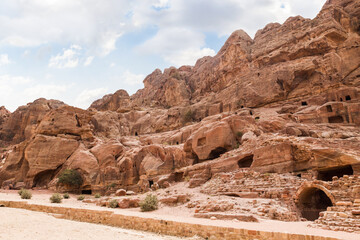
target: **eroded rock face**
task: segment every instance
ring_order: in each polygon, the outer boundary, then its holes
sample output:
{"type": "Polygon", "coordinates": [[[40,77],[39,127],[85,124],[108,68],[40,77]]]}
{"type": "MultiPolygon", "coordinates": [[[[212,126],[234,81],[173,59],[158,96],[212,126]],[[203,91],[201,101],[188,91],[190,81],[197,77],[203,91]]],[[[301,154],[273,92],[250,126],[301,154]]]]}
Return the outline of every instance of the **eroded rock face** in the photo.
{"type": "Polygon", "coordinates": [[[64,103],[56,100],[39,99],[31,103],[27,104],[29,105],[19,107],[16,111],[9,115],[4,121],[0,128],[1,144],[5,146],[11,144],[16,144],[30,138],[35,132],[36,128],[46,113],[53,109],[57,109],[59,107],[64,105],[64,103]]]}
{"type": "Polygon", "coordinates": [[[130,106],[130,98],[128,94],[125,90],[119,90],[113,94],[106,95],[101,99],[97,100],[91,104],[90,108],[93,108],[100,111],[108,111],[106,110],[115,111],[119,111],[119,112],[128,110],[130,106]]]}
{"type": "Polygon", "coordinates": [[[78,169],[85,183],[79,188],[99,190],[110,194],[117,189],[140,191],[170,186],[172,182],[188,180],[190,187],[196,187],[206,182],[217,174],[247,168],[263,173],[285,173],[292,172],[297,174],[328,177],[335,172],[339,175],[349,172],[360,174],[360,150],[358,146],[360,138],[360,47],[359,43],[360,9],[358,1],[334,0],[326,3],[317,17],[311,20],[299,16],[290,18],[282,24],[271,23],[257,32],[253,40],[243,30],[237,30],[231,35],[216,56],[200,58],[194,66],[171,67],[162,71],[158,69],[144,79],[144,88],[131,96],[122,89],[94,102],[88,110],[79,109],[54,100],[39,99],[11,113],[4,108],[0,108],[0,184],[8,188],[23,185],[29,187],[57,187],[57,176],[67,168],[78,169]]]}
{"type": "Polygon", "coordinates": [[[62,166],[71,155],[72,155],[79,145],[79,143],[75,140],[70,139],[47,136],[38,135],[34,140],[29,143],[24,152],[24,159],[27,163],[29,170],[26,175],[26,181],[28,186],[40,186],[49,182],[52,178],[57,169],[62,166]]]}
{"type": "Polygon", "coordinates": [[[81,139],[87,141],[91,141],[93,138],[93,134],[91,130],[90,122],[92,114],[89,112],[78,108],[67,106],[62,107],[52,111],[45,115],[36,130],[37,133],[40,134],[52,136],[67,136],[81,139]]]}

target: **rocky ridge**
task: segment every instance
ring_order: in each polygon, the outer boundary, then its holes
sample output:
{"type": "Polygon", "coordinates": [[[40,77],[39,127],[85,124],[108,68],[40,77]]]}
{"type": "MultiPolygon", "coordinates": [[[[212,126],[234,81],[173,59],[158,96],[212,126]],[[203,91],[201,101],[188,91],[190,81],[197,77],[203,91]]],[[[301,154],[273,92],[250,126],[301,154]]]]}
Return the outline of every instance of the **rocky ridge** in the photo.
{"type": "MultiPolygon", "coordinates": [[[[246,168],[263,174],[270,173],[289,174],[322,180],[337,176],[360,174],[360,63],[360,1],[337,0],[327,2],[315,19],[305,19],[299,16],[290,18],[282,24],[272,23],[257,32],[253,40],[242,30],[234,31],[216,56],[200,58],[195,65],[155,71],[144,79],[144,88],[131,96],[122,89],[94,102],[87,111],[53,100],[39,99],[10,113],[4,107],[0,107],[0,185],[4,188],[47,188],[68,191],[67,186],[57,184],[57,177],[64,169],[77,169],[85,180],[79,190],[109,194],[120,188],[130,191],[141,192],[167,187],[176,182],[187,180],[189,188],[201,186],[216,175],[246,168]]],[[[242,195],[243,190],[237,189],[235,194],[242,195]]]]}

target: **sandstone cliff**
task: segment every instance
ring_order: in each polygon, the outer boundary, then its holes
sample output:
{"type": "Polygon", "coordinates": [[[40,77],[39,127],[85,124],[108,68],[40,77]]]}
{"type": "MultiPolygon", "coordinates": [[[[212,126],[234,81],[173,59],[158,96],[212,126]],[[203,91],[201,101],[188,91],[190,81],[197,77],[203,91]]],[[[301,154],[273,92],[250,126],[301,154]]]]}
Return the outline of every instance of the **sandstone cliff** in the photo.
{"type": "Polygon", "coordinates": [[[65,168],[78,169],[84,180],[82,190],[107,191],[111,185],[135,191],[145,191],[153,186],[166,187],[172,182],[190,178],[189,186],[194,187],[206,182],[216,173],[233,171],[243,167],[266,173],[272,172],[300,174],[309,173],[318,178],[335,171],[337,175],[360,173],[360,153],[360,5],[358,1],[339,0],[327,2],[317,17],[311,20],[299,16],[289,18],[284,24],[272,23],[257,32],[253,40],[243,30],[237,30],[231,35],[216,56],[199,59],[195,65],[155,71],[144,79],[144,88],[131,96],[122,89],[94,102],[87,111],[66,105],[60,101],[39,99],[11,113],[0,107],[0,185],[5,188],[15,188],[22,186],[37,188],[62,188],[57,183],[57,177],[65,168]]]}

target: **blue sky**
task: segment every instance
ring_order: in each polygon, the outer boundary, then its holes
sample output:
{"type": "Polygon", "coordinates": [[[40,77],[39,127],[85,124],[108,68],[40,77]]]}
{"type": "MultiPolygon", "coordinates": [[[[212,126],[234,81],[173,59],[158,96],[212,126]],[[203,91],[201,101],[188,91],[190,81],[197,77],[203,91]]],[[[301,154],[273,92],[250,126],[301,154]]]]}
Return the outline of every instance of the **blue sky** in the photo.
{"type": "Polygon", "coordinates": [[[243,29],[252,37],[269,22],[283,22],[290,16],[301,15],[308,18],[314,18],[326,0],[161,0],[0,0],[0,103],[13,112],[18,107],[41,97],[60,100],[77,107],[86,108],[95,100],[106,94],[114,92],[119,89],[126,89],[131,95],[144,86],[142,80],[156,68],[163,69],[172,66],[193,65],[199,57],[215,55],[232,32],[238,29],[243,29]]]}

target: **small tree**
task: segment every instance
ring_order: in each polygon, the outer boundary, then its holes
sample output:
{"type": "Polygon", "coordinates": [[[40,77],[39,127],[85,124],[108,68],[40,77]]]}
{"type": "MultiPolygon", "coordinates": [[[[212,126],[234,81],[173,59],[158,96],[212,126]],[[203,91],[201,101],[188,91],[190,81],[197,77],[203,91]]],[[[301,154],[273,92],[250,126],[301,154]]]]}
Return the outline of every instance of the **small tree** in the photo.
{"type": "Polygon", "coordinates": [[[59,175],[58,179],[58,183],[64,184],[73,187],[79,187],[83,184],[83,180],[80,173],[76,170],[72,169],[66,169],[59,175]]]}

